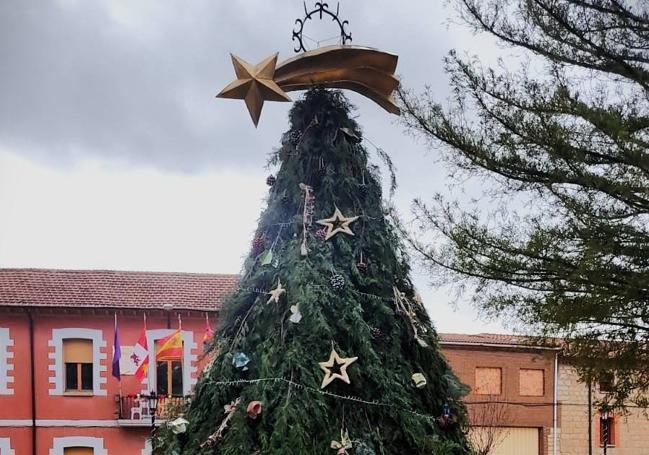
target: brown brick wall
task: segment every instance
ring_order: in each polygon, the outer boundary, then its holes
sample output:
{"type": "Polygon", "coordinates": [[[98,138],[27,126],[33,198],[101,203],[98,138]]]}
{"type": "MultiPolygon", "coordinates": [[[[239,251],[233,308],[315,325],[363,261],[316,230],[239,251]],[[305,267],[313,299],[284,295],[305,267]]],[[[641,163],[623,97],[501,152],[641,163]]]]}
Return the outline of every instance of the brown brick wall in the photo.
{"type": "MultiPolygon", "coordinates": [[[[465,397],[470,420],[476,423],[478,418],[485,413],[485,407],[496,406],[493,402],[504,402],[504,416],[501,426],[524,427],[535,427],[541,429],[541,444],[540,453],[550,453],[553,412],[554,362],[555,351],[519,349],[442,344],[442,350],[453,370],[460,380],[473,390],[465,397]],[[475,394],[475,371],[477,367],[498,368],[502,369],[501,394],[497,396],[475,394]],[[521,370],[543,370],[543,396],[521,396],[521,370]]],[[[524,383],[523,393],[529,392],[529,387],[524,383]]],[[[522,378],[524,379],[530,374],[523,371],[522,378]]],[[[538,381],[538,376],[533,379],[538,381]]]]}

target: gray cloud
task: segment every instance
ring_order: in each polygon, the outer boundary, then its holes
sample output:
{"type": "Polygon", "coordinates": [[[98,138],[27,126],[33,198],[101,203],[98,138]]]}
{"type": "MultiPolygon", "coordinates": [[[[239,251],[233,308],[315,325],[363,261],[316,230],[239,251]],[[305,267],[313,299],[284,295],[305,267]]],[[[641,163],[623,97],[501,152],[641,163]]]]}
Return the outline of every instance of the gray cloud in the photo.
{"type": "MultiPolygon", "coordinates": [[[[9,0],[0,3],[0,145],[18,154],[60,165],[73,164],[79,157],[94,156],[123,162],[185,172],[217,166],[260,166],[263,155],[278,143],[281,132],[285,130],[288,104],[266,103],[258,131],[252,127],[243,102],[213,99],[215,94],[234,77],[228,54],[230,50],[253,63],[278,50],[282,59],[292,56],[293,43],[290,38],[294,19],[303,13],[300,1],[269,2],[260,0],[233,2],[203,0],[190,2],[64,1],[9,0]]],[[[443,54],[457,43],[457,35],[448,33],[443,25],[446,13],[435,1],[400,2],[394,1],[341,2],[341,13],[350,20],[354,43],[374,46],[401,55],[399,71],[410,84],[437,83],[445,91],[440,61],[443,54]]],[[[389,146],[402,150],[413,145],[400,136],[400,128],[390,125],[391,118],[372,104],[354,95],[350,98],[360,106],[361,123],[389,146]]]]}

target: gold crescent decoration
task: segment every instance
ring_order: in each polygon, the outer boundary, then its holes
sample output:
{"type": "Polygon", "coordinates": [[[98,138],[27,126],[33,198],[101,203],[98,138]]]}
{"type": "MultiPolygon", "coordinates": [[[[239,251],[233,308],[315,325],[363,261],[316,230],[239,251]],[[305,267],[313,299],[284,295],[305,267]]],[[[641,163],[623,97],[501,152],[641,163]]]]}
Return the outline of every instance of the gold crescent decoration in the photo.
{"type": "Polygon", "coordinates": [[[289,59],[277,65],[277,53],[271,56],[254,66],[233,55],[232,59],[237,78],[222,90],[216,97],[245,100],[253,122],[257,127],[264,101],[291,101],[286,92],[307,89],[313,86],[320,86],[353,90],[372,100],[389,112],[398,115],[400,111],[393,98],[393,92],[399,85],[399,80],[394,74],[397,66],[398,56],[371,48],[347,45],[334,45],[311,50],[289,59]]]}

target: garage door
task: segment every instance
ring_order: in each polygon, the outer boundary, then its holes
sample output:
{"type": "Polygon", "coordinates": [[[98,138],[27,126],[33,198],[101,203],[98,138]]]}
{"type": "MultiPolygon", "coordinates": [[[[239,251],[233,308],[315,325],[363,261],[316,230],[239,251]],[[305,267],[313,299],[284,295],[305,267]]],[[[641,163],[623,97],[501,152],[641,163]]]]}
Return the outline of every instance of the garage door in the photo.
{"type": "Polygon", "coordinates": [[[522,428],[518,427],[498,428],[473,427],[470,431],[470,438],[474,441],[477,448],[491,437],[497,442],[497,446],[489,452],[489,455],[539,455],[539,428],[522,428]]]}

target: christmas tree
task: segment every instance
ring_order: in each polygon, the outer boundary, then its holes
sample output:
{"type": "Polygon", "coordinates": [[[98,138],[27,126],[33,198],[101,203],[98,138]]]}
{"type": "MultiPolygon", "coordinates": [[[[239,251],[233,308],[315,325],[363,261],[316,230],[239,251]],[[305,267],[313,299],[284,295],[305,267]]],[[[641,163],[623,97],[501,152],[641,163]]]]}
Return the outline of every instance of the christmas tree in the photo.
{"type": "Polygon", "coordinates": [[[271,155],[271,164],[280,164],[276,177],[269,177],[268,206],[262,215],[238,289],[225,304],[214,344],[215,358],[197,385],[187,418],[187,431],[176,436],[163,426],[154,441],[160,453],[244,455],[367,454],[469,454],[463,427],[465,416],[460,400],[463,390],[441,355],[435,331],[410,282],[408,261],[394,228],[385,215],[377,168],[369,164],[359,125],[350,117],[350,106],[341,92],[313,87],[290,111],[290,129],[282,138],[281,147],[271,155]]]}

